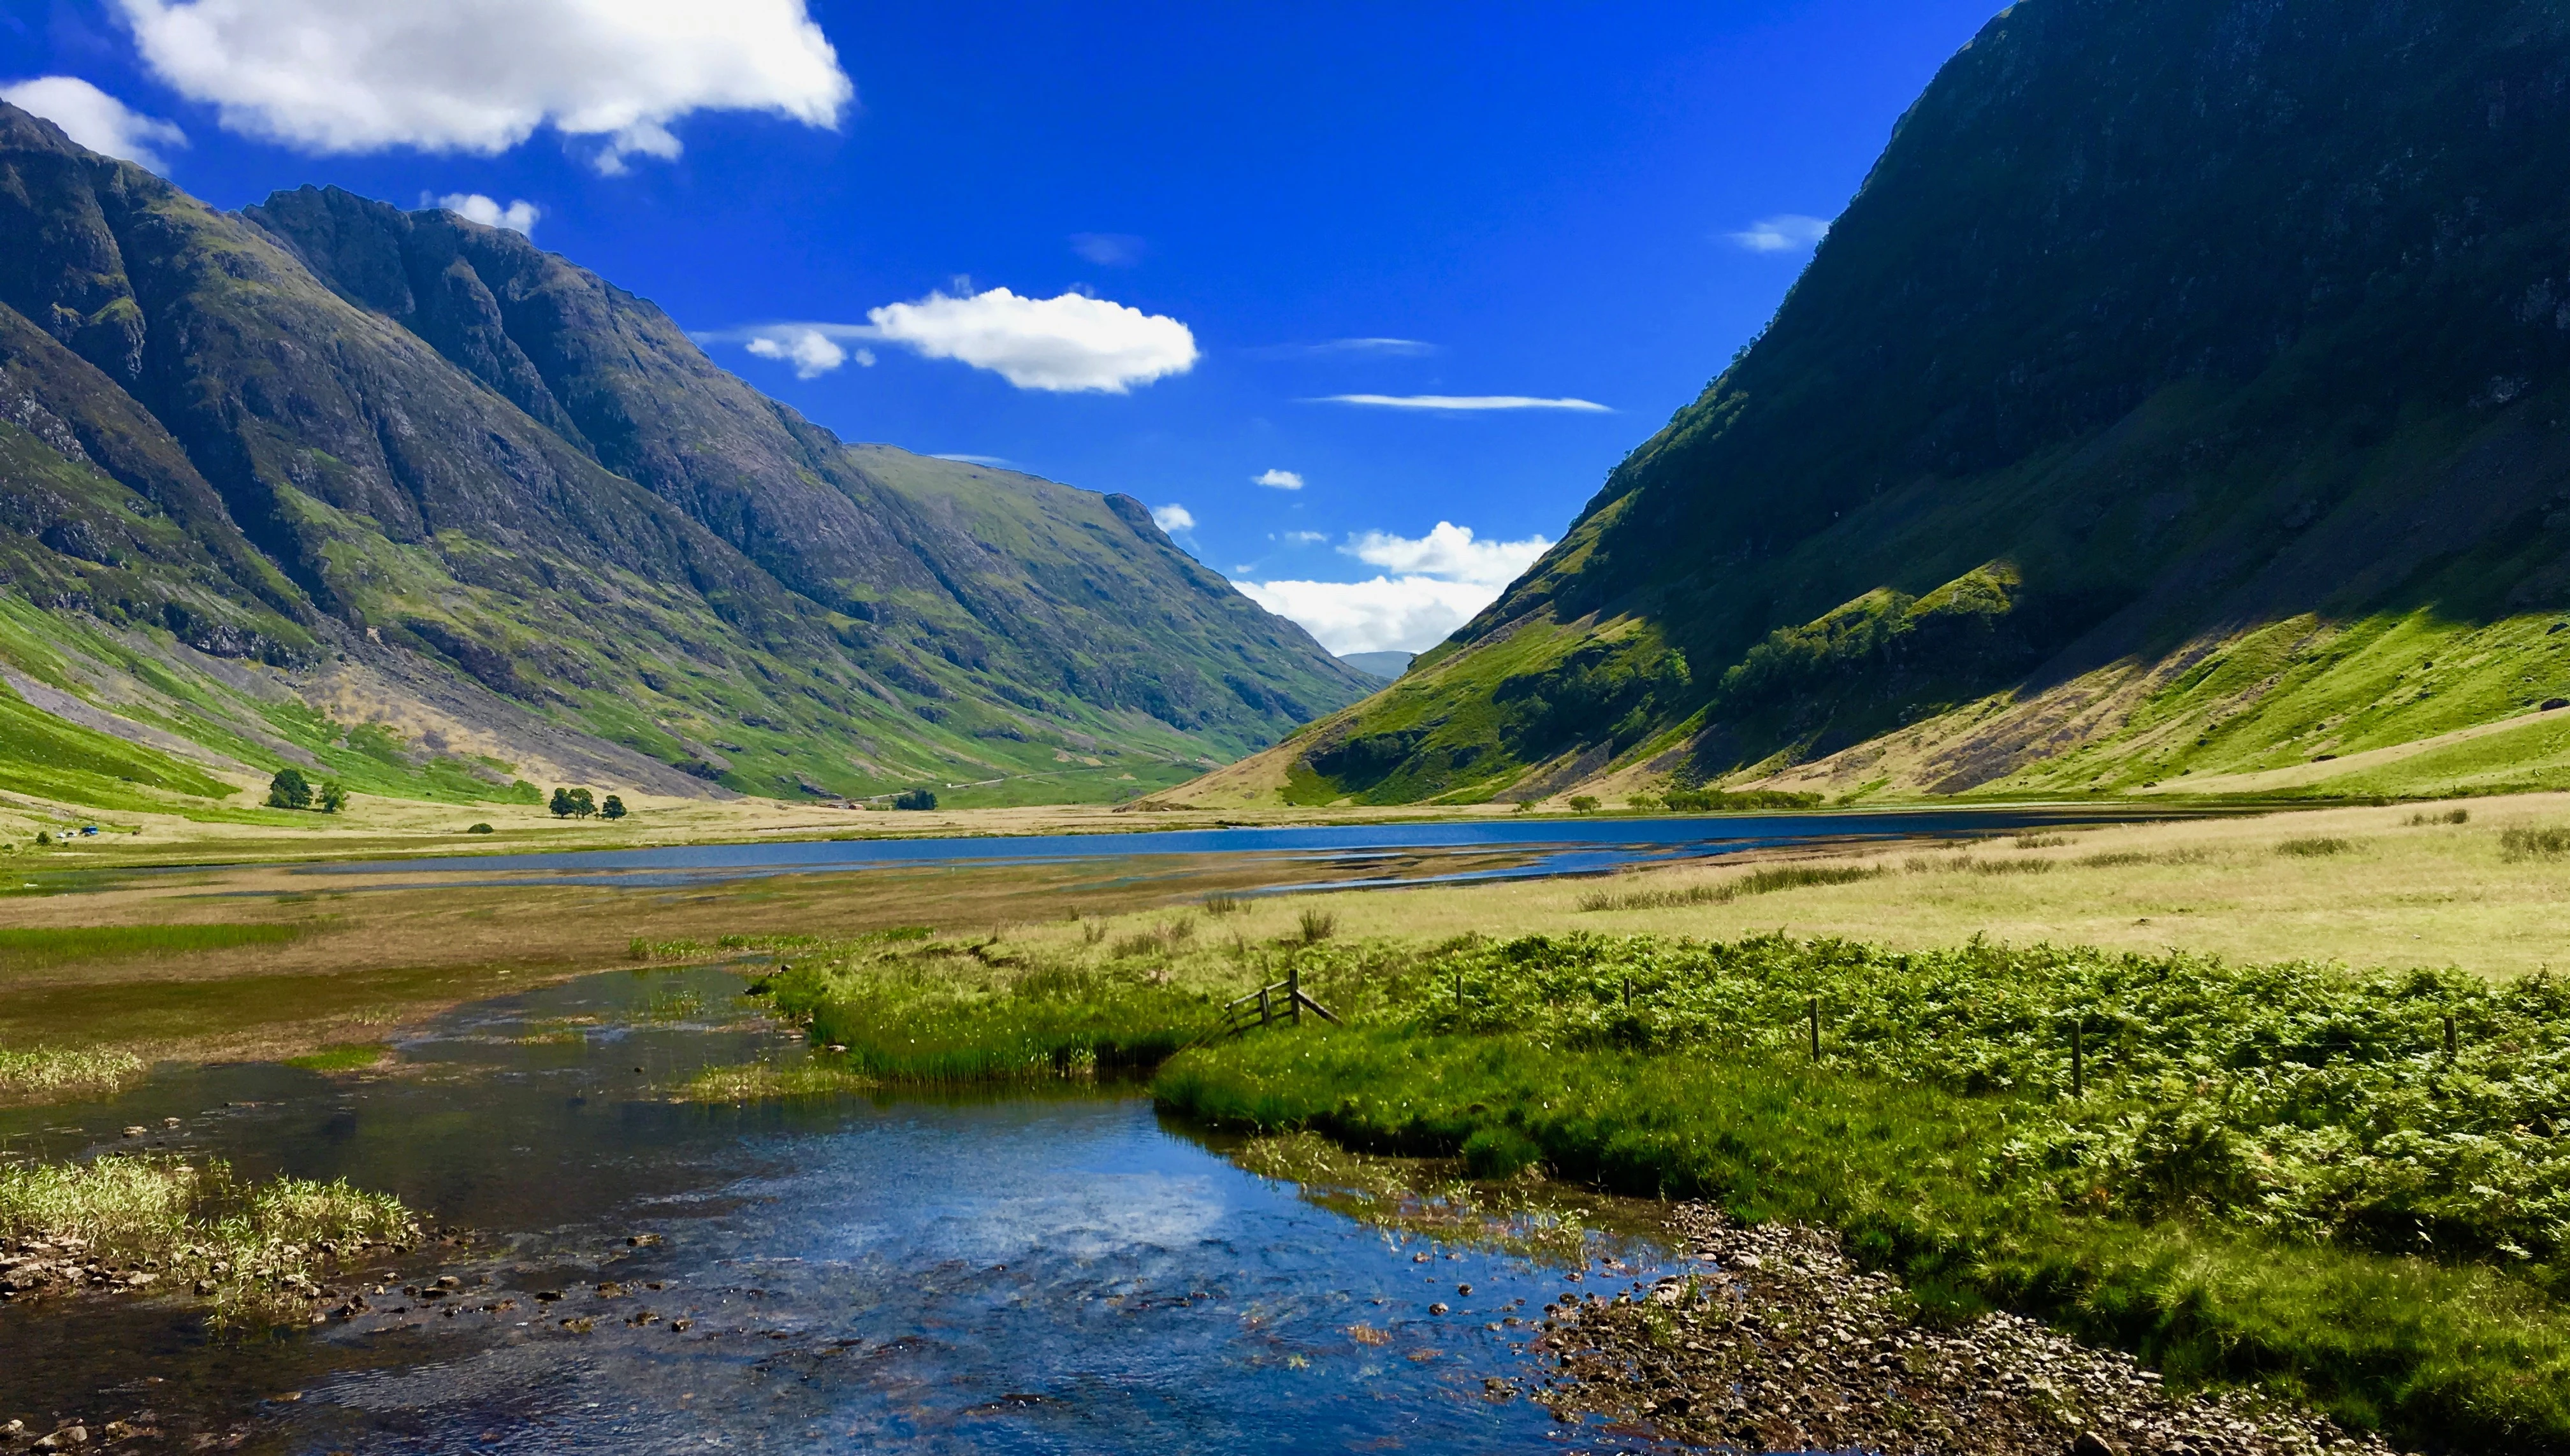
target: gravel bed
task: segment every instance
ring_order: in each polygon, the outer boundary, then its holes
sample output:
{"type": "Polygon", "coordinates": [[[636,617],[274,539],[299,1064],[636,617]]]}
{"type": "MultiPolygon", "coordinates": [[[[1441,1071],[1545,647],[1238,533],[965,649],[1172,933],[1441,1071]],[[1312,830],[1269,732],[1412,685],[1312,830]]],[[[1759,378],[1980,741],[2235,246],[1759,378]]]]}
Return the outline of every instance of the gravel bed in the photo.
{"type": "Polygon", "coordinates": [[[1680,1442],[1748,1452],[1841,1451],[2064,1456],[2390,1456],[2394,1449],[2372,1434],[2351,1434],[2314,1412],[2247,1390],[2180,1396],[2125,1354],[2089,1347],[2020,1316],[1996,1313],[1948,1330],[1917,1321],[1899,1279],[1857,1270],[1828,1231],[1793,1225],[1742,1226],[1704,1205],[1676,1209],[1669,1227],[1692,1272],[1605,1294],[1574,1289],[1550,1306],[1538,1350],[1558,1362],[1534,1395],[1563,1420],[1599,1417],[1680,1442]]]}

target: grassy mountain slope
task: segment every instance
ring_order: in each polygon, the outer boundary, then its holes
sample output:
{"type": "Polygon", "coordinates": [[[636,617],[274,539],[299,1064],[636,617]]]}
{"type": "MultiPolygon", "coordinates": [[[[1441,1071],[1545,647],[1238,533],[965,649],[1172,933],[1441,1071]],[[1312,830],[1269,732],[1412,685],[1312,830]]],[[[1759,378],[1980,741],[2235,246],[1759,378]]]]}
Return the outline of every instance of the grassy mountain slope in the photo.
{"type": "MultiPolygon", "coordinates": [[[[1366,681],[1173,546],[1135,502],[881,447],[851,447],[719,370],[656,308],[501,230],[309,188],[237,214],[217,213],[142,170],[81,151],[46,122],[0,107],[0,559],[13,599],[0,607],[0,649],[23,707],[245,784],[281,761],[319,766],[370,792],[507,799],[522,778],[577,779],[665,791],[848,794],[964,781],[966,802],[1100,799],[1177,781],[1357,697],[1366,681]]],[[[0,788],[41,772],[0,745],[0,788]]]]}
{"type": "Polygon", "coordinates": [[[1190,788],[1208,802],[1536,798],[1582,784],[1619,791],[1668,782],[1824,786],[1842,795],[2170,790],[2296,770],[2282,791],[2534,787],[2564,781],[2549,749],[2511,767],[2409,754],[2397,773],[2353,756],[2526,714],[2570,690],[2556,627],[2570,599],[2570,13],[2553,4],[2279,7],[2248,0],[2028,0],[1994,19],[1923,95],[1761,338],[1614,472],[1552,553],[1392,689],[1303,733],[1276,755],[1190,788]]]}

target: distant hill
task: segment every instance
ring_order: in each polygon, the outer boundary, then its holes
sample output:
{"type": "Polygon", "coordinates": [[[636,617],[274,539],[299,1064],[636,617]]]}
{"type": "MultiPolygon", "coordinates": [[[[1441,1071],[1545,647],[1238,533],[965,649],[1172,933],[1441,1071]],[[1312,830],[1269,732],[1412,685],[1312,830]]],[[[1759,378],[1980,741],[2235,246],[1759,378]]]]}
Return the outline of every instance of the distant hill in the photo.
{"type": "Polygon", "coordinates": [[[1400,651],[1375,651],[1340,654],[1339,660],[1360,671],[1378,678],[1397,679],[1407,671],[1417,654],[1400,651]]]}
{"type": "Polygon", "coordinates": [[[506,230],[312,187],[222,214],[138,168],[80,150],[49,123],[0,105],[0,679],[2,787],[107,805],[214,793],[290,762],[326,770],[364,792],[505,799],[523,778],[681,792],[835,796],[965,782],[948,803],[1103,800],[1165,785],[1262,746],[1374,685],[1175,547],[1134,500],[837,438],[716,367],[659,309],[506,230]]]}
{"type": "Polygon", "coordinates": [[[1876,795],[2233,792],[2394,794],[2570,786],[2570,9],[2539,3],[2275,6],[2260,0],[2024,0],[1990,22],[1921,97],[1763,334],[1610,475],[1554,550],[1392,688],[1187,793],[1205,803],[1474,801],[1709,783],[1876,795]]]}

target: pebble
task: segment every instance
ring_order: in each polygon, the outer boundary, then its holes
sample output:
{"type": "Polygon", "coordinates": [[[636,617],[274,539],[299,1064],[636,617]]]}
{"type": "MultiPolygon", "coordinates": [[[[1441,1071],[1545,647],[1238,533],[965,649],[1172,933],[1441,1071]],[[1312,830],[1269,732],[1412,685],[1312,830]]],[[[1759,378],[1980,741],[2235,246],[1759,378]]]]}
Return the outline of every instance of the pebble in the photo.
{"type": "Polygon", "coordinates": [[[2030,1319],[1999,1312],[1950,1330],[1915,1323],[1899,1280],[1854,1267],[1829,1231],[1791,1225],[1740,1226],[1706,1205],[1681,1205],[1669,1223],[1690,1273],[1632,1285],[1612,1298],[1566,1290],[1550,1307],[1534,1349],[1557,1364],[1536,1396],[1562,1421],[1592,1415],[1643,1426],[1682,1443],[1750,1450],[1861,1450],[1886,1456],[1937,1456],[1963,1450],[1982,1456],[2394,1456],[2378,1436],[2351,1434],[2310,1410],[2239,1390],[2180,1398],[2122,1353],[2085,1346],[2030,1319]]]}

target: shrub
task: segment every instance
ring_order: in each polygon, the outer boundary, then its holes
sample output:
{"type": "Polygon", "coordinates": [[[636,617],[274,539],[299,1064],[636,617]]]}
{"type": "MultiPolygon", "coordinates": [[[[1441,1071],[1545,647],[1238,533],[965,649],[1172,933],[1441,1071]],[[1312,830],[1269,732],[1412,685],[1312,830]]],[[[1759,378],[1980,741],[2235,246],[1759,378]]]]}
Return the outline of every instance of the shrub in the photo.
{"type": "Polygon", "coordinates": [[[1336,932],[1336,916],[1309,907],[1300,911],[1299,920],[1300,937],[1305,944],[1316,944],[1331,938],[1336,932]]]}
{"type": "Polygon", "coordinates": [[[2512,827],[2503,831],[2500,837],[2500,845],[2503,859],[2513,862],[2529,859],[2555,859],[2570,853],[2570,829],[2555,827],[2512,827]]]}
{"type": "Polygon", "coordinates": [[[1585,814],[1596,811],[1600,806],[1600,801],[1595,796],[1585,795],[1575,795],[1567,801],[1569,807],[1573,812],[1585,814]]]}
{"type": "Polygon", "coordinates": [[[892,802],[895,809],[909,811],[929,811],[938,808],[938,799],[934,792],[925,788],[915,788],[896,795],[892,802]]]}
{"type": "Polygon", "coordinates": [[[2404,823],[2411,828],[2436,825],[2462,825],[2469,821],[2469,810],[2458,807],[2446,811],[2413,813],[2404,823]]]}
{"type": "Polygon", "coordinates": [[[313,803],[314,792],[309,780],[296,768],[288,767],[277,772],[272,778],[265,802],[270,807],[291,810],[307,810],[313,803]]]}
{"type": "Polygon", "coordinates": [[[2317,858],[2349,853],[2355,849],[2354,843],[2344,838],[2328,837],[2307,837],[2287,840],[2279,844],[2276,851],[2280,856],[2304,858],[2317,858]]]}
{"type": "Polygon", "coordinates": [[[2020,850],[2029,850],[2064,847],[2072,842],[2067,836],[2054,834],[2027,834],[2017,836],[2014,841],[2014,847],[2020,850]]]}
{"type": "Polygon", "coordinates": [[[487,823],[477,823],[469,827],[466,833],[476,835],[486,835],[495,833],[493,826],[487,823]]]}
{"type": "Polygon", "coordinates": [[[337,814],[346,806],[349,796],[341,784],[333,780],[324,783],[318,791],[317,806],[321,813],[337,814]]]}

